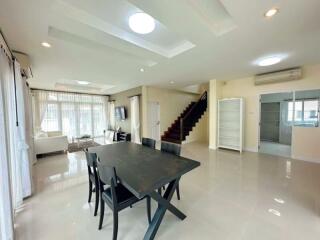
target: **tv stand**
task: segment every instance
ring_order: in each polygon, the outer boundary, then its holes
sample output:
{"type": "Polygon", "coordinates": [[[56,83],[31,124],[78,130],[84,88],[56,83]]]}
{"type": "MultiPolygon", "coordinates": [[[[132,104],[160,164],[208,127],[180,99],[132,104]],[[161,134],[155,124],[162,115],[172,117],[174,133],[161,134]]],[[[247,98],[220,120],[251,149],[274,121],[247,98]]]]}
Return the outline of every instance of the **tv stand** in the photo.
{"type": "Polygon", "coordinates": [[[115,141],[120,142],[122,142],[131,141],[131,135],[130,133],[122,132],[117,132],[115,135],[115,141]]]}

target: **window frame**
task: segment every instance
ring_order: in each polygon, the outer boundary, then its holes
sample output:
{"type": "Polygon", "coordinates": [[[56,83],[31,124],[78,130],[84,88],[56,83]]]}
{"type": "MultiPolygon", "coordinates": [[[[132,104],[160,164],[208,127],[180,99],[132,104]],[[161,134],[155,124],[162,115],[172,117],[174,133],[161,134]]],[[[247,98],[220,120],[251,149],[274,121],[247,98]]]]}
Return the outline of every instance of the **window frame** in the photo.
{"type": "MultiPolygon", "coordinates": [[[[90,95],[84,95],[87,97],[88,101],[82,101],[75,99],[75,101],[70,101],[62,100],[61,97],[57,91],[57,93],[53,92],[55,94],[57,94],[55,99],[51,99],[46,101],[40,100],[40,102],[46,102],[46,104],[57,104],[57,108],[58,114],[57,113],[58,121],[58,130],[46,130],[49,131],[63,131],[62,120],[62,104],[67,104],[74,105],[74,106],[76,118],[75,124],[76,122],[76,135],[78,136],[67,136],[70,137],[77,137],[81,135],[80,122],[80,105],[84,104],[90,106],[91,131],[90,135],[94,137],[102,137],[104,132],[100,133],[102,134],[96,135],[94,125],[95,127],[95,120],[93,115],[94,111],[94,107],[96,106],[103,109],[105,108],[105,103],[102,98],[104,96],[101,96],[101,101],[95,101],[96,96],[90,95]]],[[[107,121],[105,112],[101,114],[105,115],[101,118],[105,121],[107,121]]],[[[45,121],[45,117],[44,115],[43,121],[45,121]]]]}
{"type": "Polygon", "coordinates": [[[295,99],[288,101],[287,118],[287,122],[294,124],[292,125],[301,124],[307,124],[318,123],[319,125],[319,115],[320,103],[320,99],[318,98],[307,98],[305,99],[295,99]],[[316,112],[317,112],[317,116],[316,121],[305,121],[305,102],[307,102],[308,101],[317,101],[317,105],[318,105],[316,112]],[[302,104],[301,117],[301,121],[299,120],[298,122],[296,119],[296,104],[297,102],[301,102],[302,104]],[[289,120],[290,111],[292,110],[293,114],[292,115],[292,120],[289,120]],[[289,104],[292,103],[292,107],[293,106],[291,110],[289,110],[289,104]]]}

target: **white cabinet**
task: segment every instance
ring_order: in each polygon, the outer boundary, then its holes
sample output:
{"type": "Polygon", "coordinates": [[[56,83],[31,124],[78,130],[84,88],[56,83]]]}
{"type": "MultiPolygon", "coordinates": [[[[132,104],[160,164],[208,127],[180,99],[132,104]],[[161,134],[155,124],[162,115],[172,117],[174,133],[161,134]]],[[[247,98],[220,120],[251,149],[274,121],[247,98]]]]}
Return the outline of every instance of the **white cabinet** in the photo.
{"type": "Polygon", "coordinates": [[[244,112],[244,102],[242,98],[231,98],[227,99],[222,99],[218,101],[218,148],[223,148],[236,150],[242,152],[243,148],[243,134],[244,112]]]}

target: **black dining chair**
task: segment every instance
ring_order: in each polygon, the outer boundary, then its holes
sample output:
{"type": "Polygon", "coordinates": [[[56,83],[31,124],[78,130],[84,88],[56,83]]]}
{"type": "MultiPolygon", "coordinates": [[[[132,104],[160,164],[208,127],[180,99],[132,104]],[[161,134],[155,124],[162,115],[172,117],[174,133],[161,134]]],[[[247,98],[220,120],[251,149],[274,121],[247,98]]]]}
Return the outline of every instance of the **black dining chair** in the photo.
{"type": "Polygon", "coordinates": [[[85,154],[86,156],[88,172],[89,182],[89,192],[88,203],[92,202],[91,201],[92,196],[92,192],[95,192],[95,201],[94,216],[98,215],[97,214],[99,203],[99,183],[97,171],[97,156],[95,153],[91,153],[86,149],[84,149],[85,154]]]}
{"type": "Polygon", "coordinates": [[[153,149],[155,149],[156,141],[154,139],[146,138],[142,138],[142,145],[149,147],[153,149]]]}
{"type": "MultiPolygon", "coordinates": [[[[116,173],[116,168],[112,167],[101,164],[98,159],[98,171],[100,195],[100,213],[99,230],[101,230],[103,222],[104,216],[105,202],[113,212],[113,240],[117,240],[118,226],[118,213],[122,210],[131,206],[142,199],[139,199],[135,196],[125,187],[119,182],[116,173]]],[[[146,197],[147,203],[147,214],[149,225],[151,222],[151,201],[150,197],[146,197]]]]}
{"type": "MultiPolygon", "coordinates": [[[[165,142],[161,142],[161,151],[165,152],[179,156],[180,156],[181,152],[181,146],[176,144],[165,142]]],[[[177,195],[177,199],[180,200],[180,190],[179,185],[178,183],[176,190],[177,195]]],[[[161,190],[158,190],[160,194],[161,194],[161,190]]]]}

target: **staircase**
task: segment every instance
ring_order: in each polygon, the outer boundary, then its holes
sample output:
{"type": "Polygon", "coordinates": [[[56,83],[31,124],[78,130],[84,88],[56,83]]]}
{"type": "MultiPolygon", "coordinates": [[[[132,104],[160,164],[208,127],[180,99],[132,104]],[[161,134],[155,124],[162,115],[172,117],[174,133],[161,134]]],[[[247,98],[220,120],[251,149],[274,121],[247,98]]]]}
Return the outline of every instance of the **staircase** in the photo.
{"type": "Polygon", "coordinates": [[[163,142],[164,141],[180,144],[184,141],[189,134],[192,129],[203,115],[207,108],[207,92],[205,92],[200,98],[197,102],[191,102],[187,107],[168,129],[161,138],[163,142]]]}

